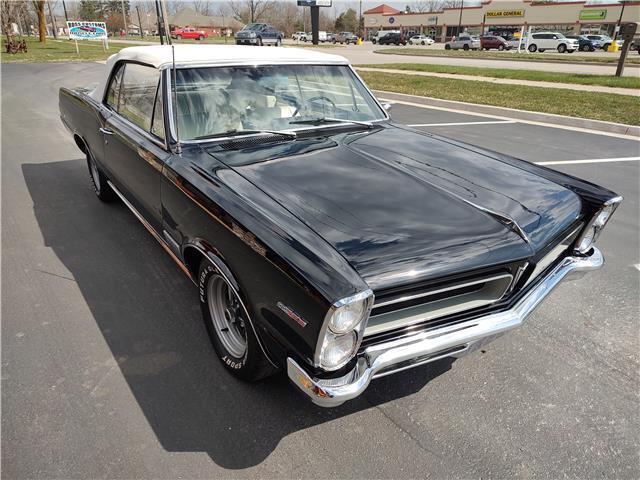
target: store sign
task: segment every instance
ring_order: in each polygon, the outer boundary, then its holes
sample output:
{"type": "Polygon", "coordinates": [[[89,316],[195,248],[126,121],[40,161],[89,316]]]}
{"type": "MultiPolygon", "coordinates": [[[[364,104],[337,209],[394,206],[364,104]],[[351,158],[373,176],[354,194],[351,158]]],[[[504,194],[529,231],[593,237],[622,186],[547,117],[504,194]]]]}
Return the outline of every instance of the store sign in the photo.
{"type": "Polygon", "coordinates": [[[523,17],[525,10],[523,9],[514,10],[486,11],[486,18],[494,18],[517,17],[523,17]]]}
{"type": "Polygon", "coordinates": [[[395,18],[392,16],[391,18],[390,16],[388,20],[389,24],[393,24],[395,22],[395,18]]]}
{"type": "Polygon", "coordinates": [[[107,33],[106,24],[102,22],[72,21],[66,21],[69,34],[69,38],[73,40],[94,39],[107,39],[107,33]]]}
{"type": "Polygon", "coordinates": [[[298,6],[309,7],[331,7],[332,5],[332,0],[298,0],[297,3],[298,6]]]}
{"type": "Polygon", "coordinates": [[[432,25],[437,24],[438,17],[434,16],[427,18],[427,23],[428,25],[432,25]]]}
{"type": "Polygon", "coordinates": [[[605,20],[607,13],[607,9],[586,9],[580,11],[579,18],[581,20],[605,20]]]}

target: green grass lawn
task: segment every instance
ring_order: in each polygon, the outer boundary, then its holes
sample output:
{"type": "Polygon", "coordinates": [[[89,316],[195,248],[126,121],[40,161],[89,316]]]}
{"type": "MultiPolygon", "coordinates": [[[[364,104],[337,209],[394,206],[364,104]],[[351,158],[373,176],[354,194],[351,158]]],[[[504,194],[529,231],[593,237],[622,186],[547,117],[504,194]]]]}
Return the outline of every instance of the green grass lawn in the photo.
{"type": "Polygon", "coordinates": [[[33,37],[22,37],[26,40],[28,52],[26,53],[9,54],[5,53],[5,38],[2,39],[2,52],[0,56],[1,63],[50,62],[85,61],[105,60],[111,55],[126,47],[136,46],[135,45],[109,42],[109,49],[104,52],[102,42],[90,41],[78,41],[79,55],[76,51],[75,42],[68,40],[55,40],[49,37],[44,45],[33,37]]]}
{"type": "Polygon", "coordinates": [[[471,75],[484,77],[551,82],[587,85],[595,85],[635,89],[640,89],[640,77],[620,77],[600,75],[578,74],[555,72],[547,72],[531,70],[522,70],[442,65],[402,63],[389,64],[357,65],[362,67],[386,69],[392,69],[440,73],[456,75],[471,75]]]}
{"type": "MultiPolygon", "coordinates": [[[[488,51],[440,50],[434,50],[423,48],[398,47],[396,48],[386,48],[379,50],[375,50],[374,53],[385,54],[395,54],[411,56],[452,57],[490,59],[515,60],[524,61],[543,61],[581,63],[597,63],[616,64],[618,60],[618,56],[612,57],[604,57],[597,55],[589,56],[583,55],[540,53],[533,53],[529,54],[525,53],[488,51]]],[[[630,64],[640,64],[640,56],[635,52],[629,52],[625,63],[630,64]]]]}
{"type": "Polygon", "coordinates": [[[359,72],[362,77],[372,89],[431,97],[442,99],[534,111],[636,125],[640,125],[640,102],[637,97],[605,93],[584,92],[562,89],[555,89],[514,85],[509,86],[466,80],[381,73],[377,72],[359,72]]]}

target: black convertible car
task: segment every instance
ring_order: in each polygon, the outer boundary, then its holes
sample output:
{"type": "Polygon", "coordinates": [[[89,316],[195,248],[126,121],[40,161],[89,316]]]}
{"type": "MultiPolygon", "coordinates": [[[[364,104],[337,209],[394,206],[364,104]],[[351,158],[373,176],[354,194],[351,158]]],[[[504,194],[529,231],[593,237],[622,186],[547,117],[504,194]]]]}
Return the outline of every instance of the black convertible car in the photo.
{"type": "Polygon", "coordinates": [[[60,89],[60,115],[86,159],[96,195],[103,201],[122,200],[198,287],[204,321],[218,356],[232,374],[251,381],[284,369],[293,383],[317,404],[333,407],[362,393],[372,379],[446,357],[463,355],[520,324],[567,274],[600,268],[604,259],[593,243],[622,199],[609,190],[543,167],[394,123],[343,57],[293,49],[264,50],[238,46],[175,46],[175,64],[171,45],[125,48],[108,60],[103,81],[95,89],[60,89]]]}

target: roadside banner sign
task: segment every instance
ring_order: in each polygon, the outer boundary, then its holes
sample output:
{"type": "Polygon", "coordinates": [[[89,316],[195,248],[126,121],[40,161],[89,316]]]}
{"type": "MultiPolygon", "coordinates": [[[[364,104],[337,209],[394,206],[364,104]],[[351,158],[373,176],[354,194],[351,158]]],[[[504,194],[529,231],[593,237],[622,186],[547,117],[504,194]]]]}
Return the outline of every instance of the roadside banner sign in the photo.
{"type": "Polygon", "coordinates": [[[108,49],[108,34],[105,22],[75,21],[66,21],[69,34],[69,38],[75,41],[77,54],[79,52],[77,40],[102,40],[104,48],[108,49]]]}
{"type": "Polygon", "coordinates": [[[91,39],[102,39],[107,38],[107,32],[106,23],[102,22],[70,21],[66,21],[70,39],[78,40],[91,39]]]}

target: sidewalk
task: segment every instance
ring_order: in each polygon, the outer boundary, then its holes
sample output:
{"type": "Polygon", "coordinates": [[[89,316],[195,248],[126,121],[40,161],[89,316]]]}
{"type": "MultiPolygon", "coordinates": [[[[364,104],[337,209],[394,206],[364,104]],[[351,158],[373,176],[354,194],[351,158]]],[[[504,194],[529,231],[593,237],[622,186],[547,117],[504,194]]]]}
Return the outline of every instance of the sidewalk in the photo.
{"type": "Polygon", "coordinates": [[[446,78],[462,80],[479,81],[497,84],[512,85],[518,85],[548,88],[566,89],[580,91],[607,93],[640,97],[640,90],[637,89],[575,84],[525,80],[515,79],[507,79],[459,74],[453,74],[407,70],[379,68],[365,67],[359,67],[355,66],[356,70],[360,71],[410,75],[446,78]]]}

